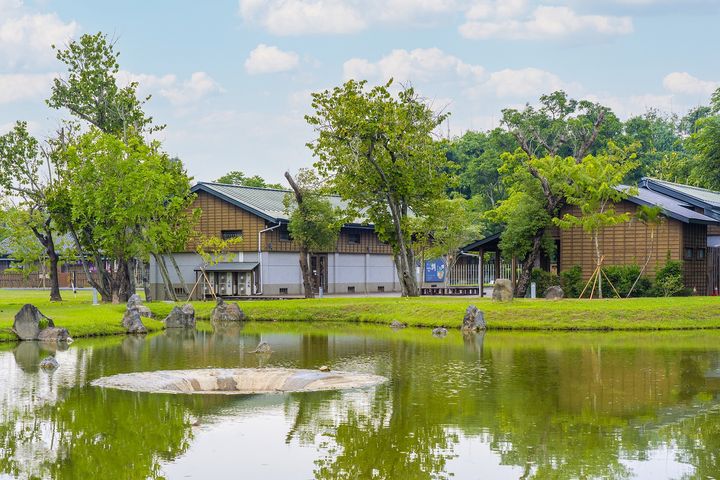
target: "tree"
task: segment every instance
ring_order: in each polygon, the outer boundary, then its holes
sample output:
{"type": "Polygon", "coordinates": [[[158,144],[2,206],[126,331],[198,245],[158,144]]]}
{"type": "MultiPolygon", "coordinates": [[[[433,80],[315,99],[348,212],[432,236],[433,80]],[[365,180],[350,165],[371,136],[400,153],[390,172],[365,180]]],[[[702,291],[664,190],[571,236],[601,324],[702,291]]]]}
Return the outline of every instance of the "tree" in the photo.
{"type": "Polygon", "coordinates": [[[242,171],[231,171],[215,180],[214,182],[234,185],[264,188],[279,189],[283,189],[282,185],[275,183],[269,183],[264,179],[257,175],[248,178],[242,171]]]}
{"type": "Polygon", "coordinates": [[[599,298],[603,298],[603,276],[607,277],[602,270],[603,258],[599,238],[601,233],[605,228],[627,222],[632,218],[629,213],[618,213],[615,209],[615,205],[632,194],[632,189],[619,187],[623,179],[636,165],[632,160],[636,155],[624,155],[621,150],[613,147],[614,153],[605,155],[589,155],[567,170],[569,181],[566,185],[564,194],[566,203],[577,207],[579,214],[567,213],[560,218],[553,219],[554,223],[562,228],[580,227],[592,237],[596,255],[596,269],[591,278],[597,283],[599,298]]]}
{"type": "Polygon", "coordinates": [[[675,115],[665,115],[655,109],[650,109],[645,114],[628,119],[623,125],[624,133],[624,138],[618,138],[616,141],[625,146],[635,145],[637,154],[637,168],[630,172],[625,180],[629,183],[635,183],[643,177],[655,173],[661,173],[664,177],[680,174],[671,167],[681,167],[682,163],[680,157],[686,157],[680,134],[680,122],[675,115]]]}
{"type": "MultiPolygon", "coordinates": [[[[59,257],[56,246],[58,232],[51,213],[52,190],[56,187],[56,178],[54,164],[57,143],[41,147],[38,141],[29,134],[26,122],[17,122],[10,132],[0,137],[0,194],[18,199],[20,211],[16,213],[24,215],[26,222],[15,222],[15,233],[19,238],[25,238],[20,230],[29,229],[42,247],[47,258],[49,266],[50,288],[50,301],[61,301],[58,272],[59,257]]],[[[20,242],[28,249],[26,242],[20,242]]]]}
{"type": "Polygon", "coordinates": [[[166,253],[171,246],[182,242],[190,228],[185,216],[193,197],[189,195],[190,180],[182,168],[161,151],[158,142],[147,143],[137,136],[129,137],[127,143],[114,136],[93,128],[89,132],[74,140],[64,152],[66,188],[58,199],[57,218],[65,218],[63,225],[75,242],[85,269],[93,285],[100,293],[104,301],[126,301],[134,291],[135,287],[129,259],[146,259],[151,253],[166,253]],[[91,257],[100,277],[97,281],[89,275],[90,267],[85,255],[91,257]]]}
{"type": "Polygon", "coordinates": [[[637,209],[635,216],[637,220],[643,223],[650,232],[650,246],[646,260],[634,282],[628,292],[626,298],[630,297],[635,287],[645,271],[652,257],[656,241],[656,233],[659,226],[663,220],[661,207],[656,206],[639,205],[637,209]]]}
{"type": "Polygon", "coordinates": [[[333,187],[354,211],[362,211],[374,226],[380,238],[392,247],[403,296],[415,296],[419,294],[416,273],[416,258],[412,243],[412,216],[423,217],[429,213],[435,200],[442,198],[449,183],[451,163],[446,159],[444,145],[435,139],[433,132],[447,118],[447,114],[437,114],[428,107],[411,87],[402,87],[396,96],[390,92],[392,82],[365,90],[366,82],[351,80],[339,87],[313,94],[313,114],[305,117],[318,134],[317,138],[308,144],[317,160],[315,165],[321,176],[330,180],[333,187]]]}
{"type": "Polygon", "coordinates": [[[711,189],[720,189],[720,87],[713,95],[710,111],[711,115],[698,120],[695,125],[697,130],[690,136],[688,144],[691,151],[695,154],[696,162],[696,177],[702,179],[702,186],[711,189]]]}
{"type": "Polygon", "coordinates": [[[133,82],[122,88],[117,85],[117,76],[120,68],[118,61],[119,53],[114,52],[114,45],[101,31],[93,35],[86,34],[76,41],[72,41],[64,50],[58,49],[53,45],[57,59],[67,67],[67,76],[54,79],[51,96],[46,102],[53,109],[66,108],[76,117],[94,126],[103,132],[126,138],[130,133],[130,128],[136,133],[163,127],[152,127],[152,118],[143,113],[142,106],[150,97],[141,100],[137,98],[137,83],[133,82]]]}
{"type": "MultiPolygon", "coordinates": [[[[540,255],[550,222],[557,217],[565,204],[562,187],[568,182],[563,173],[567,166],[567,158],[579,164],[586,155],[600,152],[602,144],[619,132],[619,121],[606,107],[586,101],[578,101],[568,98],[564,91],[541,96],[539,109],[528,105],[523,110],[507,109],[503,111],[503,123],[518,141],[521,151],[503,157],[508,166],[502,166],[510,175],[511,187],[516,199],[509,199],[510,204],[500,208],[501,220],[516,223],[514,231],[523,231],[528,237],[513,241],[527,247],[523,260],[523,268],[516,287],[516,295],[524,296],[530,281],[532,270],[540,255]],[[534,211],[528,210],[529,206],[521,202],[523,198],[539,202],[534,205],[534,211]],[[509,207],[515,205],[524,215],[515,215],[509,207]],[[528,220],[530,225],[516,224],[522,218],[528,220]],[[539,218],[546,221],[544,225],[538,222],[539,218]]],[[[503,233],[501,241],[507,246],[508,230],[503,233]]]]}
{"type": "Polygon", "coordinates": [[[299,262],[303,279],[303,285],[305,298],[314,298],[313,277],[309,264],[309,253],[331,250],[336,244],[344,218],[340,209],[332,206],[329,200],[322,195],[322,189],[314,172],[310,170],[301,170],[295,179],[288,172],[284,173],[293,191],[293,196],[287,195],[285,201],[285,208],[289,216],[288,229],[292,238],[299,246],[299,262]]]}

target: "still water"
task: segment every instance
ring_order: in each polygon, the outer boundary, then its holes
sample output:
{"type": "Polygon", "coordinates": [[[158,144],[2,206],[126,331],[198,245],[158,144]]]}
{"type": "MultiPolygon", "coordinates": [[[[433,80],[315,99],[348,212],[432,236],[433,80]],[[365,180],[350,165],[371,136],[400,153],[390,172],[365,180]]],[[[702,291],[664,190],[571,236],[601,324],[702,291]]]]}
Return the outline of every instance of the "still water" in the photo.
{"type": "Polygon", "coordinates": [[[216,332],[169,332],[147,337],[121,337],[77,341],[67,350],[55,352],[61,368],[49,375],[36,367],[50,347],[36,343],[0,344],[0,478],[134,479],[147,478],[379,479],[596,478],[717,478],[720,474],[720,332],[632,333],[528,333],[496,332],[464,337],[457,331],[440,340],[427,331],[410,329],[394,332],[387,327],[251,324],[216,332]],[[391,381],[370,389],[278,395],[231,396],[165,395],[106,390],[88,385],[95,378],[118,373],[168,369],[272,366],[314,368],[321,366],[384,375],[391,381]],[[262,340],[270,343],[274,352],[268,357],[248,353],[262,340]]]}

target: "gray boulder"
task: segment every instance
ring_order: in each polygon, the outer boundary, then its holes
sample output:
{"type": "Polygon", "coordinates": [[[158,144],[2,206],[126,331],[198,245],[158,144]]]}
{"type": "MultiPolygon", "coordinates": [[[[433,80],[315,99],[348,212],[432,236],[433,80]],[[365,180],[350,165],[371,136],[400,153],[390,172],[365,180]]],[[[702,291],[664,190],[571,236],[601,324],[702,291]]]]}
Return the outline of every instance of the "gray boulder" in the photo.
{"type": "Polygon", "coordinates": [[[216,306],[211,313],[211,322],[237,322],[245,320],[245,314],[236,303],[226,303],[223,299],[218,297],[217,300],[216,306]]]}
{"type": "Polygon", "coordinates": [[[54,327],[53,321],[41,313],[38,308],[31,304],[25,304],[15,316],[12,330],[17,335],[20,340],[37,340],[43,326],[41,323],[45,324],[49,327],[54,327]]]}
{"type": "Polygon", "coordinates": [[[52,356],[48,356],[41,361],[39,365],[43,370],[51,371],[56,369],[60,366],[56,359],[52,356]]]}
{"type": "Polygon", "coordinates": [[[432,330],[432,335],[436,337],[441,338],[445,337],[447,335],[448,331],[445,327],[437,327],[432,330]]]}
{"type": "Polygon", "coordinates": [[[125,329],[127,333],[134,334],[143,334],[147,333],[147,329],[142,322],[141,317],[137,308],[133,308],[127,310],[124,315],[122,320],[122,324],[125,329]]]}
{"type": "Polygon", "coordinates": [[[462,329],[463,332],[474,332],[482,330],[486,330],[487,326],[484,317],[484,313],[478,309],[475,305],[470,305],[466,310],[463,320],[462,329]]]}
{"type": "Polygon", "coordinates": [[[41,330],[38,336],[38,340],[46,342],[72,342],[72,340],[67,329],[63,328],[55,327],[48,327],[42,330],[41,330]]]}
{"type": "Polygon", "coordinates": [[[493,286],[493,291],[492,296],[493,300],[497,301],[506,302],[512,301],[514,296],[513,291],[514,289],[511,281],[507,279],[497,279],[493,286]]]}
{"type": "Polygon", "coordinates": [[[190,304],[186,304],[181,307],[175,306],[164,321],[165,325],[165,328],[169,329],[174,328],[189,328],[194,329],[196,325],[195,314],[194,307],[190,304]]]}
{"type": "Polygon", "coordinates": [[[544,298],[550,300],[559,300],[564,298],[564,293],[563,289],[559,286],[551,286],[546,290],[544,294],[544,298]]]}
{"type": "Polygon", "coordinates": [[[407,323],[403,323],[397,320],[393,320],[390,325],[391,328],[396,329],[402,329],[407,327],[407,323]]]}
{"type": "Polygon", "coordinates": [[[141,297],[137,294],[133,294],[129,299],[127,303],[127,310],[133,309],[137,309],[141,317],[152,318],[153,314],[149,308],[143,304],[141,297]]]}
{"type": "Polygon", "coordinates": [[[249,353],[259,353],[257,354],[272,353],[270,345],[266,342],[265,343],[264,341],[259,343],[255,350],[254,350],[249,353]]]}

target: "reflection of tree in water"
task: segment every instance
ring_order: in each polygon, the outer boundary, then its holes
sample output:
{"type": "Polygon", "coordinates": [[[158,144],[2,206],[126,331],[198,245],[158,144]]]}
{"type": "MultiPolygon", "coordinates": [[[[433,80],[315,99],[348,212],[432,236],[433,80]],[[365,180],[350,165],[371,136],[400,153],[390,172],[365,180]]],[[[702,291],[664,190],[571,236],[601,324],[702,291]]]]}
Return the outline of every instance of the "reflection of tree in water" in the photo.
{"type": "Polygon", "coordinates": [[[677,460],[693,466],[695,470],[691,478],[718,478],[720,470],[720,411],[716,409],[708,413],[685,420],[668,428],[663,432],[667,443],[675,442],[678,450],[677,460]]]}

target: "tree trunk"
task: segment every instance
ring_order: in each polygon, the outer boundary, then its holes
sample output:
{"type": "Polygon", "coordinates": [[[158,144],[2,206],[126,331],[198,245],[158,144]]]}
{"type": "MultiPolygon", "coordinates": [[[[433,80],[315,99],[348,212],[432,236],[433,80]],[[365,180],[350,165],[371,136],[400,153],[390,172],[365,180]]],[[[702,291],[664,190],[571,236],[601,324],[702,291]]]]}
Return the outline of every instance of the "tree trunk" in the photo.
{"type": "Polygon", "coordinates": [[[532,248],[526,257],[523,261],[523,265],[522,272],[515,288],[515,296],[520,298],[525,297],[531,279],[532,271],[536,262],[539,257],[542,245],[542,239],[545,233],[543,228],[534,235],[532,242],[532,248]]]}
{"type": "Polygon", "coordinates": [[[152,255],[155,260],[161,275],[167,296],[167,298],[177,302],[178,300],[175,294],[173,286],[171,281],[169,275],[163,256],[158,254],[153,253],[152,255]]]}
{"type": "Polygon", "coordinates": [[[597,268],[598,288],[598,298],[601,299],[603,298],[602,281],[602,274],[601,257],[599,245],[599,234],[596,230],[594,233],[594,242],[596,253],[597,268]]]}
{"type": "Polygon", "coordinates": [[[312,273],[310,270],[308,259],[309,252],[305,246],[301,245],[300,249],[299,258],[299,262],[303,280],[303,284],[304,294],[305,298],[315,298],[314,292],[312,273]]]}
{"type": "Polygon", "coordinates": [[[174,269],[176,274],[179,279],[185,295],[187,295],[190,293],[187,285],[183,275],[175,258],[172,252],[169,256],[174,269]]]}
{"type": "Polygon", "coordinates": [[[47,250],[49,261],[50,291],[50,302],[58,302],[62,301],[59,284],[59,279],[58,268],[59,258],[55,250],[53,242],[51,238],[47,250]]]}

